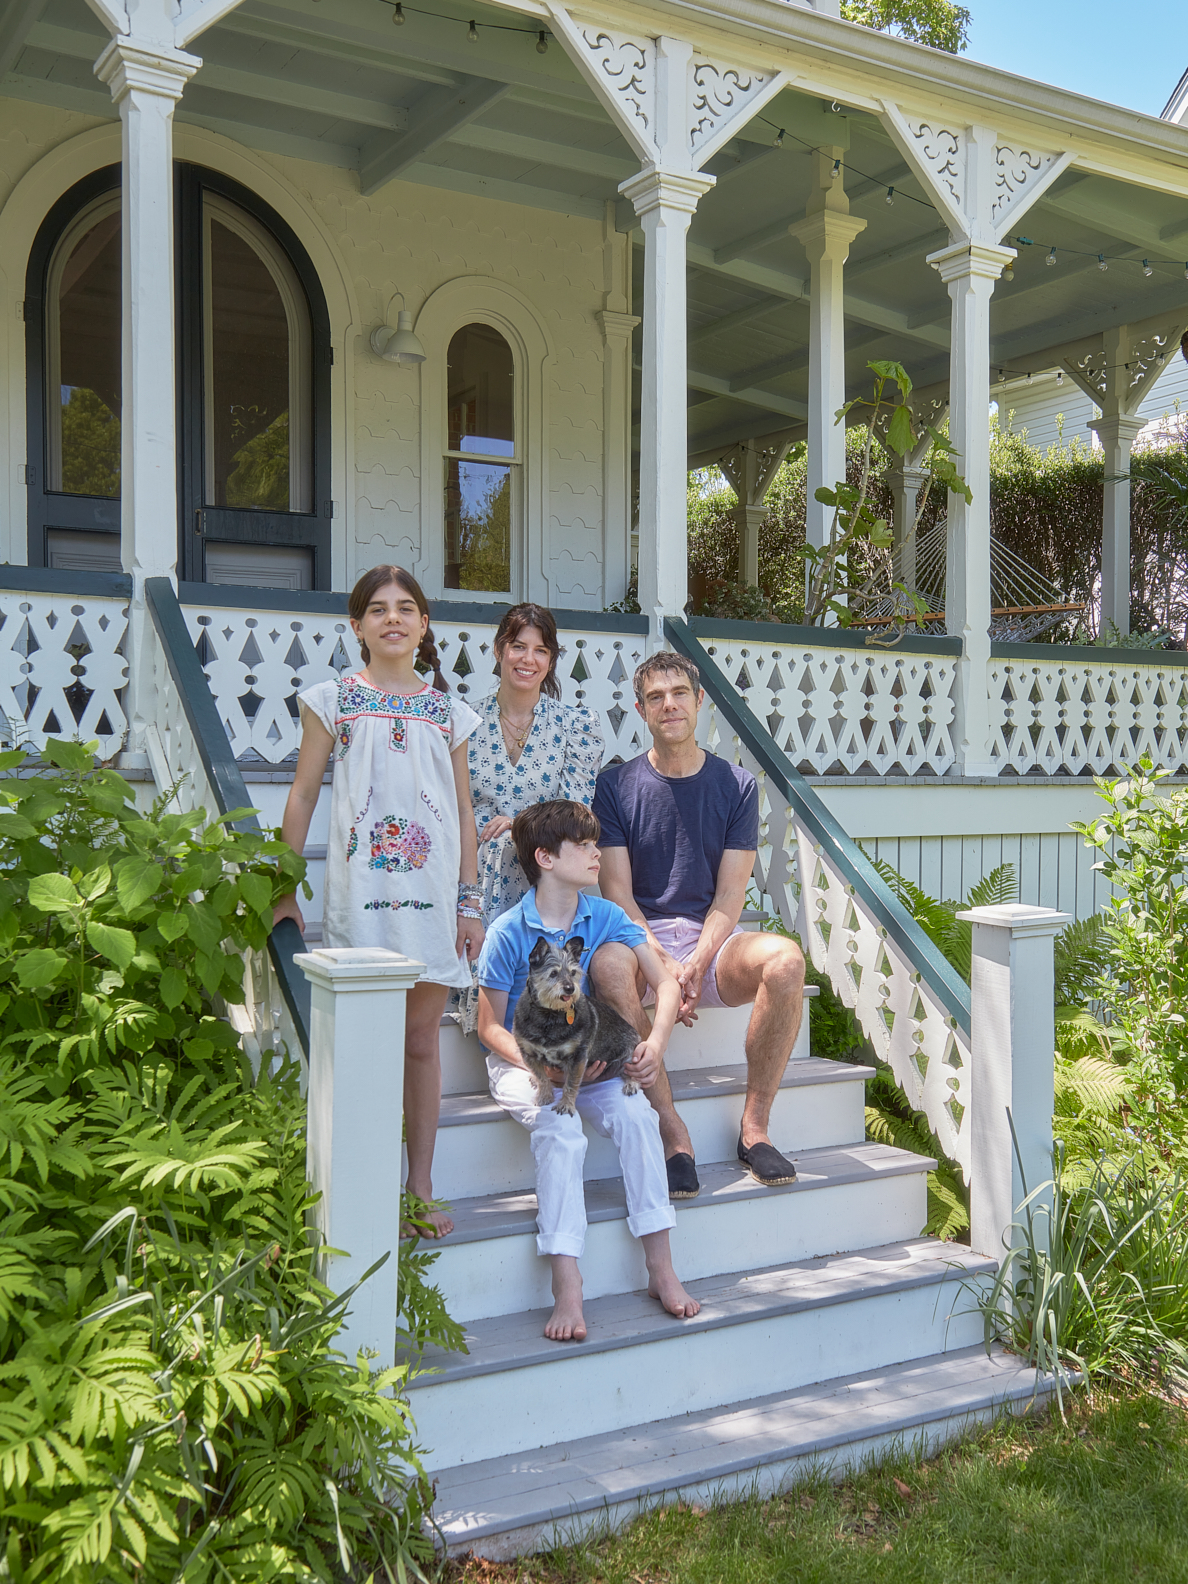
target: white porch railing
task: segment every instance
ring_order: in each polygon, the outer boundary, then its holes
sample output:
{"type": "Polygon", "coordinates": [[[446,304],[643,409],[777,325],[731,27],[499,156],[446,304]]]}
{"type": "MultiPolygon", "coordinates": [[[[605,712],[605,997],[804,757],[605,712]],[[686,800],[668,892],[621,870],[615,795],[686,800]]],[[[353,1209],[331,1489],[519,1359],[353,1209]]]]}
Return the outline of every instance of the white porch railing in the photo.
{"type": "Polygon", "coordinates": [[[847,835],[757,720],[723,669],[682,622],[667,623],[670,641],[700,665],[708,699],[702,718],[702,740],[707,748],[749,769],[759,781],[761,826],[756,878],[788,929],[796,933],[817,970],[825,973],[915,1107],[924,1112],[945,1153],[958,1162],[968,1182],[971,1174],[970,1073],[971,1042],[970,989],[891,893],[859,847],[847,835]]]}
{"type": "Polygon", "coordinates": [[[1165,652],[1109,650],[1069,646],[1006,644],[993,646],[989,677],[992,753],[1002,772],[1083,775],[1126,774],[1145,753],[1158,765],[1174,771],[1188,766],[1188,655],[1165,652]]]}
{"type": "Polygon", "coordinates": [[[801,774],[896,775],[945,774],[956,762],[952,733],[955,711],[954,692],[960,641],[911,637],[892,648],[869,645],[862,633],[692,618],[689,625],[781,749],[801,774]]]}
{"type": "Polygon", "coordinates": [[[127,626],[131,579],[120,574],[68,573],[9,566],[0,568],[0,748],[28,746],[39,750],[50,737],[97,739],[101,756],[111,758],[124,745],[127,729],[122,697],[127,678],[127,663],[122,652],[127,626]]]}
{"type": "MultiPolygon", "coordinates": [[[[346,595],[287,593],[184,584],[179,592],[187,627],[236,758],[256,757],[278,765],[296,752],[300,735],[296,695],[310,686],[361,666],[360,656],[346,616],[346,595]]],[[[608,757],[632,757],[641,750],[630,680],[645,651],[646,621],[641,617],[555,610],[563,652],[557,673],[564,702],[587,705],[601,716],[608,757]]],[[[492,643],[504,608],[433,601],[432,626],[452,689],[481,699],[495,688],[492,643]]]]}

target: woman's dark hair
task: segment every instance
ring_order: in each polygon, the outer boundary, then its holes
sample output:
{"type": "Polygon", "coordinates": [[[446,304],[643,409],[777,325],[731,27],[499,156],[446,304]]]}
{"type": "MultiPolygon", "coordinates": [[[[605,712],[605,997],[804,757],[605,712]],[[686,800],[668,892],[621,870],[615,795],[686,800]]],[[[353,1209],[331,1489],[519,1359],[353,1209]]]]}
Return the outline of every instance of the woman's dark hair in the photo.
{"type": "MultiPolygon", "coordinates": [[[[348,598],[348,614],[352,620],[361,622],[373,598],[381,588],[394,583],[414,600],[422,616],[430,615],[428,602],[418,582],[403,568],[390,564],[381,564],[369,570],[355,584],[348,598]]],[[[448,684],[443,675],[432,628],[428,627],[418,646],[417,657],[421,665],[432,673],[432,685],[441,692],[448,691],[448,684]]],[[[367,645],[360,641],[361,658],[366,666],[371,658],[367,645]]]]}
{"type": "Polygon", "coordinates": [[[526,627],[536,628],[540,633],[544,644],[550,654],[550,665],[542,684],[542,692],[551,698],[558,699],[561,695],[561,689],[555,674],[560,652],[556,623],[550,611],[533,602],[525,602],[509,608],[500,622],[493,644],[495,659],[494,672],[499,675],[502,658],[508,644],[514,641],[526,627]]]}
{"type": "Polygon", "coordinates": [[[518,859],[531,886],[538,884],[541,871],[534,854],[541,849],[555,856],[565,840],[577,843],[599,840],[600,822],[592,810],[583,804],[569,800],[552,800],[528,806],[513,819],[511,835],[518,859]]]}

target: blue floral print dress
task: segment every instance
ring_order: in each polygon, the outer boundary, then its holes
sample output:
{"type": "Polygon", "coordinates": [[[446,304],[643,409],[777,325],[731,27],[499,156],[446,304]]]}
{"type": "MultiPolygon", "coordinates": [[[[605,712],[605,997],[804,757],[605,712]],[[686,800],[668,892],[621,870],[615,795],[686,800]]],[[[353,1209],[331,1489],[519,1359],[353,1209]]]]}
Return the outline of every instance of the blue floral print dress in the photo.
{"type": "MultiPolygon", "coordinates": [[[[517,763],[512,765],[502,736],[497,693],[475,703],[480,722],[469,738],[468,749],[471,789],[478,831],[495,815],[514,816],[535,803],[559,798],[591,804],[604,750],[604,740],[598,717],[587,707],[568,705],[541,695],[533,725],[517,763]]],[[[483,890],[484,928],[519,901],[529,888],[508,833],[479,847],[479,881],[483,890]]]]}
{"type": "Polygon", "coordinates": [[[470,984],[470,972],[455,954],[461,834],[450,753],[471,736],[480,719],[465,701],[430,687],[404,696],[381,691],[356,674],[316,685],[298,696],[299,710],[311,712],[335,739],[324,899],[323,940],[328,947],[386,947],[426,964],[424,980],[456,987],[470,984]]]}

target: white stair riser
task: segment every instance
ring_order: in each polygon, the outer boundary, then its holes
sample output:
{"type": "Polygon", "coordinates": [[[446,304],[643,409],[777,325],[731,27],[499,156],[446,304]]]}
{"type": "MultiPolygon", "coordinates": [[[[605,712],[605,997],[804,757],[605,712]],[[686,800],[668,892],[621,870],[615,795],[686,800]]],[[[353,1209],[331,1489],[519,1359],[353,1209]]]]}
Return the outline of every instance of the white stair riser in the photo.
{"type": "MultiPolygon", "coordinates": [[[[448,1201],[534,1187],[535,1175],[527,1131],[510,1117],[491,1122],[477,1122],[439,1128],[435,1144],[433,1175],[435,1193],[448,1201]]],[[[771,1135],[779,1147],[791,1151],[862,1142],[865,1132],[864,1086],[860,1078],[851,1083],[838,1082],[780,1090],[772,1110],[771,1135]]],[[[734,1160],[744,1099],[742,1093],[725,1093],[679,1102],[679,1112],[690,1130],[696,1158],[705,1163],[734,1160]]],[[[588,1145],[583,1174],[588,1181],[617,1177],[621,1169],[613,1141],[601,1137],[585,1124],[588,1145]]]]}
{"type": "Polygon", "coordinates": [[[577,1435],[588,1436],[820,1382],[835,1376],[841,1360],[848,1371],[875,1370],[917,1357],[976,1346],[984,1329],[970,1294],[954,1281],[766,1318],[759,1321],[658,1339],[619,1349],[582,1355],[580,1347],[557,1343],[558,1361],[418,1388],[411,1395],[419,1442],[429,1448],[425,1467],[434,1470],[561,1443],[577,1435]]]}
{"type": "MultiPolygon", "coordinates": [[[[670,1072],[706,1068],[745,1060],[745,1038],[751,1007],[713,1008],[701,1012],[692,1030],[678,1024],[672,1033],[666,1056],[666,1067],[670,1072]]],[[[442,1024],[441,1036],[442,1094],[467,1094],[486,1090],[488,1080],[485,1062],[476,1036],[464,1036],[456,1024],[451,1021],[442,1024]]],[[[809,1056],[809,1017],[804,1015],[791,1059],[803,1059],[809,1056]]],[[[806,1014],[811,1002],[805,999],[806,1014]]]]}
{"type": "Polygon", "coordinates": [[[678,1502],[703,1509],[751,1499],[766,1500],[823,1474],[836,1482],[894,1456],[905,1454],[925,1459],[1009,1412],[1019,1417],[1045,1406],[1051,1392],[1036,1397],[943,1414],[910,1429],[860,1437],[850,1442],[770,1462],[704,1481],[675,1481],[645,1498],[609,1504],[542,1524],[529,1525],[477,1538],[457,1538],[447,1531],[447,1553],[451,1556],[472,1555],[494,1561],[506,1561],[577,1544],[580,1540],[618,1533],[649,1509],[678,1502]]]}
{"type": "MultiPolygon", "coordinates": [[[[292,783],[291,776],[287,780],[266,782],[248,781],[247,788],[250,805],[258,810],[260,823],[267,828],[280,827],[292,783]]],[[[307,925],[313,923],[320,927],[324,916],[323,895],[325,860],[320,857],[308,857],[306,878],[314,894],[309,900],[299,892],[298,902],[307,925]]],[[[329,832],[330,786],[323,785],[306,840],[310,847],[324,848],[327,844],[329,832]]]]}
{"type": "MultiPolygon", "coordinates": [[[[849,1252],[920,1235],[927,1216],[926,1175],[922,1172],[841,1184],[815,1191],[765,1195],[678,1211],[672,1242],[674,1266],[682,1280],[732,1273],[834,1253],[849,1252]]],[[[430,1277],[441,1289],[449,1314],[461,1322],[552,1305],[548,1260],[537,1255],[535,1232],[444,1245],[430,1277]]],[[[642,1250],[622,1218],[590,1224],[580,1265],[587,1299],[646,1288],[647,1276],[642,1250]]]]}

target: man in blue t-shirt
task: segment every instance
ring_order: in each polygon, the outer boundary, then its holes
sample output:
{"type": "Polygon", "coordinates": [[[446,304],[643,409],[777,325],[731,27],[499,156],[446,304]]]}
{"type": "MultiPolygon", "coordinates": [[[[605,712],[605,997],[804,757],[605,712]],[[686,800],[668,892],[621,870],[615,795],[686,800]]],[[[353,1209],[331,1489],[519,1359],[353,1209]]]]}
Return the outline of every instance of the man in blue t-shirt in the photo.
{"type": "MultiPolygon", "coordinates": [[[[748,1076],[737,1154],[756,1180],[771,1187],[796,1180],[794,1165],[773,1146],[767,1132],[771,1109],[796,1038],[802,1012],[804,960],[796,943],[778,934],[742,932],[739,922],[758,844],[758,790],[751,773],[701,749],[696,740],[697,715],[704,697],[697,667],[683,656],[663,651],[644,660],[634,675],[636,706],[652,735],[653,748],[632,761],[602,770],[592,805],[601,825],[601,891],[642,927],[665,968],[682,986],[681,1020],[691,1026],[698,1007],[754,1005],[745,1042],[748,1076]]],[[[670,1084],[663,1069],[647,1094],[659,1116],[672,1198],[693,1198],[700,1191],[690,1137],[673,1104],[670,1084]]],[[[643,1031],[649,1026],[642,1005],[648,998],[631,952],[609,948],[600,961],[597,988],[643,1031]]]]}

